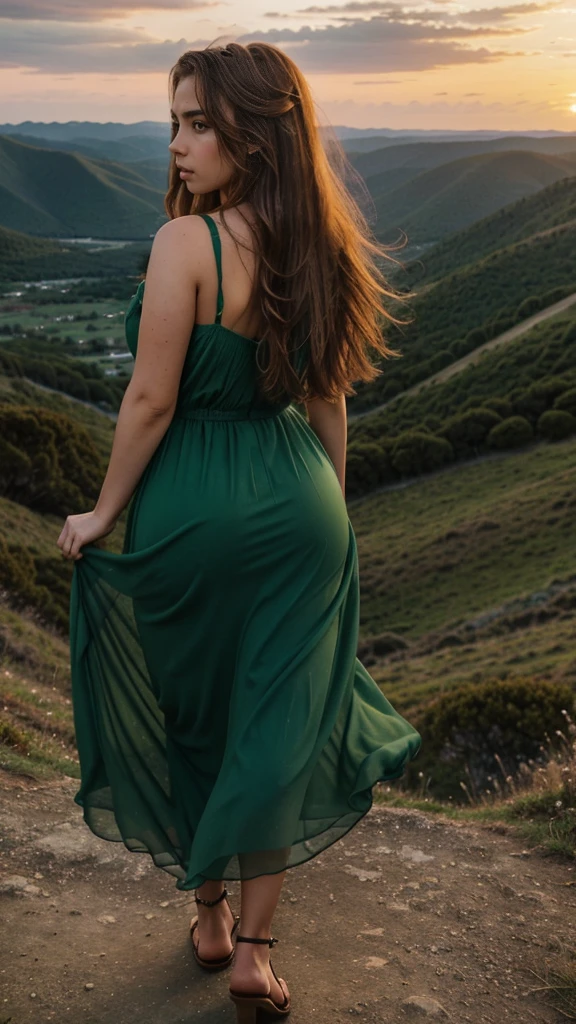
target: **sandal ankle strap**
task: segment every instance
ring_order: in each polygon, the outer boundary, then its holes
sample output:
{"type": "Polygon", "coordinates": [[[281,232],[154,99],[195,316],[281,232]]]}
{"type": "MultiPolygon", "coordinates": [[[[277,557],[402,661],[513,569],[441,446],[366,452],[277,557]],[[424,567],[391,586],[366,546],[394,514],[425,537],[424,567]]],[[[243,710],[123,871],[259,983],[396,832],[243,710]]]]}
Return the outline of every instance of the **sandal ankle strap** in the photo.
{"type": "Polygon", "coordinates": [[[213,900],[206,900],[199,897],[195,894],[195,902],[210,907],[215,905],[222,901],[228,895],[228,891],[225,886],[221,894],[217,899],[213,900]]]}
{"type": "Polygon", "coordinates": [[[270,948],[274,946],[279,940],[273,937],[267,938],[258,938],[248,937],[237,934],[236,939],[237,942],[245,942],[261,944],[267,944],[270,948]]]}

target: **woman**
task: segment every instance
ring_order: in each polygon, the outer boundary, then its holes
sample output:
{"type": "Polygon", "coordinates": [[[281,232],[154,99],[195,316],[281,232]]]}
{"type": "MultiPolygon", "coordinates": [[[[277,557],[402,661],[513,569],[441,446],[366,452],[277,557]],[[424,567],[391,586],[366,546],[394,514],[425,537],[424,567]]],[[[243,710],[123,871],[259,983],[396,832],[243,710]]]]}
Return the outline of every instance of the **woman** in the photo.
{"type": "Polygon", "coordinates": [[[194,889],[199,913],[190,924],[194,955],[206,970],[233,965],[230,989],[241,1022],[255,1022],[258,1007],[277,1017],[290,1012],[290,993],[269,962],[271,924],[286,870],[319,854],[357,824],[370,808],[375,781],[399,777],[420,746],[420,734],[392,707],[356,656],[359,618],[357,549],[345,502],[346,394],[355,394],[352,382],[376,377],[367,350],[390,354],[381,336],[382,296],[391,294],[372,257],[383,250],[370,240],[362,216],[329,165],[318,135],[309,87],[291,59],[270,44],[232,44],[185,53],[171,71],[172,159],[166,206],[170,219],[155,236],[147,274],[126,312],[126,333],[136,363],[118,417],[109,467],[94,511],[67,517],[57,545],[74,563],[70,632],[74,710],[82,779],[76,799],[95,834],[151,855],[183,891],[194,889]],[[123,554],[108,553],[92,543],[108,535],[130,501],[123,554]],[[241,935],[225,896],[227,879],[241,879],[241,935]]]}

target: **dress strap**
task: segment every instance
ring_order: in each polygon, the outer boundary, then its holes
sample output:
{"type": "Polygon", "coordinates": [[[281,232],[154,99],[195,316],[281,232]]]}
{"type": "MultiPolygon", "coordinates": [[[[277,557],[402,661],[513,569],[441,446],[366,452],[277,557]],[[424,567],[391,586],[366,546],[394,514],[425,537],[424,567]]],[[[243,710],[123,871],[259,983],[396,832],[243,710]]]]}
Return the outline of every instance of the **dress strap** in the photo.
{"type": "Polygon", "coordinates": [[[222,287],[222,271],[221,242],[219,233],[216,225],[212,217],[207,214],[200,215],[209,226],[216,264],[218,277],[218,286],[217,307],[215,321],[216,325],[220,323],[223,310],[224,301],[222,287]]]}

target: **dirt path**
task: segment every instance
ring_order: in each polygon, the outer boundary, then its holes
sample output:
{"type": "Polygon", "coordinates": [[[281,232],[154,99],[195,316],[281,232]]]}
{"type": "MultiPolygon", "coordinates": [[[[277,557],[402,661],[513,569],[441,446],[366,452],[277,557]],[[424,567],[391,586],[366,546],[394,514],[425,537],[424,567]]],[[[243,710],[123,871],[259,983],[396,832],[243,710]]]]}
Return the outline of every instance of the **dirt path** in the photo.
{"type": "Polygon", "coordinates": [[[386,402],[359,413],[349,412],[347,417],[351,421],[359,420],[369,415],[380,412],[402,397],[415,395],[431,385],[444,382],[453,376],[463,371],[467,366],[476,364],[484,353],[509,342],[529,330],[538,323],[570,307],[576,300],[575,292],[524,320],[505,332],[479,346],[470,353],[410,388],[406,389],[386,402]]]}
{"type": "MultiPolygon", "coordinates": [[[[272,932],[281,940],[272,953],[274,965],[292,989],[292,1024],[336,1024],[353,1019],[368,1024],[400,1024],[412,1019],[493,1024],[555,1024],[562,1018],[531,989],[539,985],[530,968],[542,974],[563,945],[573,948],[576,919],[575,872],[570,864],[531,853],[504,827],[460,826],[419,812],[376,807],[346,837],[306,865],[288,871],[272,932]]],[[[2,796],[0,857],[2,998],[0,1024],[41,1024],[52,1021],[91,1024],[234,1024],[234,1008],[227,994],[227,974],[207,976],[193,962],[186,926],[193,911],[192,894],[178,891],[172,878],[153,866],[149,857],[92,837],[72,799],[75,780],[44,784],[6,779],[2,796]]],[[[231,904],[238,908],[239,882],[230,882],[231,904]]]]}

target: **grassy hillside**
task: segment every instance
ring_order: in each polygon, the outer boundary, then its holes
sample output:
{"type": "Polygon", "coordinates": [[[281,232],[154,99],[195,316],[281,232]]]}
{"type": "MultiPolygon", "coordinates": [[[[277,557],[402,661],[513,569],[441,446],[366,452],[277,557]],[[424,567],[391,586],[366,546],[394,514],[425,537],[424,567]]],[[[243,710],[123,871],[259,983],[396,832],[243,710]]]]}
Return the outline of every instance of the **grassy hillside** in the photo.
{"type": "Polygon", "coordinates": [[[572,484],[576,438],[553,445],[540,445],[528,451],[495,456],[486,460],[448,470],[404,487],[393,488],[351,504],[350,515],[357,535],[362,585],[361,630],[363,637],[389,630],[413,639],[431,630],[455,628],[457,624],[528,591],[547,587],[554,578],[565,579],[576,572],[576,547],[572,544],[576,498],[572,484]]]}
{"type": "Polygon", "coordinates": [[[459,373],[442,382],[437,382],[412,395],[401,395],[394,402],[378,411],[349,422],[349,441],[371,440],[393,436],[409,428],[431,425],[437,420],[442,420],[468,407],[476,407],[490,400],[507,398],[512,394],[519,394],[538,384],[543,384],[547,379],[561,376],[576,386],[576,308],[572,306],[566,310],[533,326],[531,330],[495,350],[484,352],[478,363],[466,367],[459,373]]]}
{"type": "Polygon", "coordinates": [[[419,259],[407,265],[403,280],[410,288],[420,283],[431,283],[445,276],[472,264],[498,250],[564,224],[576,221],[576,176],[563,179],[517,201],[491,215],[478,220],[468,228],[452,235],[429,250],[419,259]]]}
{"type": "Polygon", "coordinates": [[[347,490],[351,498],[453,465],[504,452],[548,441],[557,441],[576,435],[576,305],[572,304],[507,343],[485,351],[455,374],[428,384],[412,393],[402,395],[375,412],[350,420],[348,430],[347,490]]]}
{"type": "MultiPolygon", "coordinates": [[[[351,409],[367,409],[382,402],[455,361],[484,342],[508,329],[521,320],[572,292],[575,284],[573,255],[576,238],[576,219],[503,247],[478,260],[448,274],[434,283],[421,288],[413,298],[391,311],[404,320],[411,318],[412,322],[399,330],[386,327],[387,341],[403,355],[385,361],[383,374],[372,383],[358,386],[358,394],[351,402],[351,409]]],[[[564,195],[559,195],[559,203],[565,207],[564,195]]]]}
{"type": "Polygon", "coordinates": [[[151,241],[130,244],[117,248],[102,249],[97,252],[91,252],[81,246],[63,243],[50,239],[37,238],[18,231],[0,227],[0,286],[5,283],[74,277],[81,275],[88,277],[100,277],[114,273],[120,275],[135,275],[141,272],[143,263],[149,252],[151,241]]]}
{"type": "Polygon", "coordinates": [[[390,171],[383,177],[371,177],[367,183],[375,199],[378,237],[390,239],[398,227],[406,233],[411,245],[436,243],[450,234],[460,231],[509,204],[538,192],[561,179],[576,175],[576,157],[548,156],[526,151],[492,153],[462,158],[419,174],[403,184],[390,190],[390,171]]]}
{"type": "Polygon", "coordinates": [[[2,226],[36,235],[47,235],[64,237],[87,236],[114,238],[144,239],[157,230],[165,218],[163,211],[163,194],[148,183],[136,170],[117,164],[76,154],[30,146],[6,136],[0,138],[0,222],[2,226]]]}

